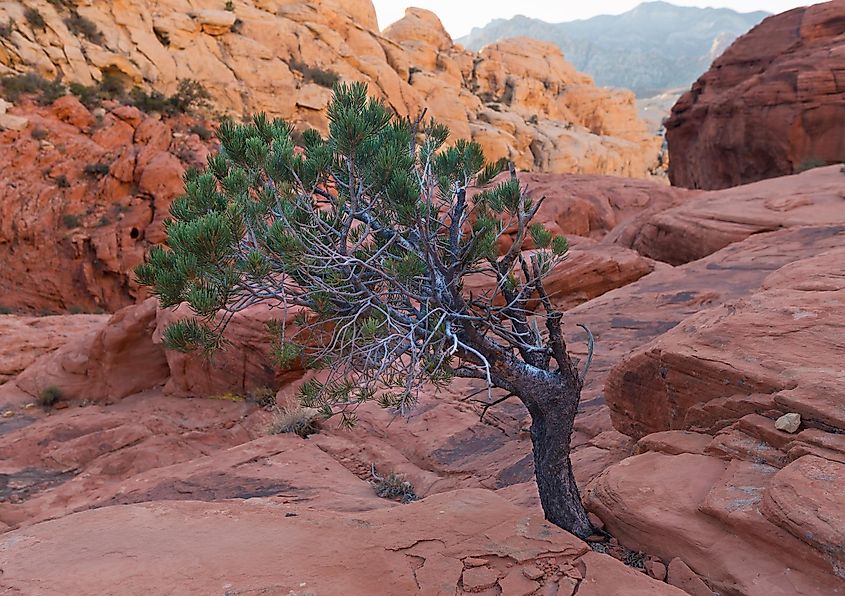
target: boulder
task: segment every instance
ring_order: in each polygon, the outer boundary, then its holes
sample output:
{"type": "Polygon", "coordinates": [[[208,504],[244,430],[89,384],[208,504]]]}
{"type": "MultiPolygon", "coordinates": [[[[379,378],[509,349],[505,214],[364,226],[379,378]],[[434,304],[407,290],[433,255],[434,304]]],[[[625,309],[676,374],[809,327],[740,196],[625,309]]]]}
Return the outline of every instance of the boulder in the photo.
{"type": "Polygon", "coordinates": [[[840,116],[845,90],[837,74],[845,69],[845,54],[841,51],[845,26],[845,8],[838,0],[792,10],[770,17],[734,42],[675,105],[665,127],[670,153],[669,175],[673,184],[690,188],[717,189],[789,174],[819,165],[841,162],[845,153],[845,124],[840,116]]]}

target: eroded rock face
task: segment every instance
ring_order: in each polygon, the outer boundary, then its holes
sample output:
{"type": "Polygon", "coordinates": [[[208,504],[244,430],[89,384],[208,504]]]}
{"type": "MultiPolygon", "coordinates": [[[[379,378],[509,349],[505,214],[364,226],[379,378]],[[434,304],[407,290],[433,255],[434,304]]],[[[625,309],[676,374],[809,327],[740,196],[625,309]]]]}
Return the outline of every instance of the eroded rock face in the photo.
{"type": "Polygon", "coordinates": [[[667,125],[667,137],[672,157],[668,173],[673,184],[690,188],[717,189],[789,174],[820,163],[840,163],[845,155],[845,125],[841,116],[845,87],[840,74],[845,68],[845,7],[841,2],[835,1],[793,10],[768,18],[734,43],[675,105],[667,125]]]}
{"type": "MultiPolygon", "coordinates": [[[[845,350],[842,340],[845,281],[841,227],[830,249],[810,252],[767,275],[751,295],[699,312],[633,353],[611,370],[604,390],[615,428],[637,438],[636,455],[606,469],[588,488],[587,503],[624,544],[663,556],[671,550],[721,594],[845,594],[845,558],[839,497],[845,490],[845,421],[842,405],[845,378],[841,364],[845,350]],[[800,420],[800,426],[785,428],[776,422],[787,413],[800,420]],[[756,570],[753,579],[746,569],[756,570]]],[[[710,267],[721,253],[762,240],[757,236],[678,269],[688,269],[702,263],[710,267]]],[[[774,241],[778,236],[807,234],[812,227],[764,235],[774,241]]],[[[794,251],[794,246],[774,242],[773,247],[794,251]]]]}
{"type": "Polygon", "coordinates": [[[74,98],[67,95],[48,108],[27,104],[15,108],[28,114],[31,126],[22,132],[7,131],[0,133],[0,160],[4,165],[0,185],[0,256],[5,264],[0,270],[0,304],[14,311],[114,311],[143,297],[131,273],[151,244],[164,241],[163,222],[173,199],[183,191],[182,175],[188,166],[205,163],[209,145],[189,130],[197,121],[185,118],[163,121],[126,106],[110,105],[98,119],[74,98]]]}
{"type": "Polygon", "coordinates": [[[481,143],[490,158],[510,157],[519,168],[539,171],[600,173],[645,177],[658,167],[659,139],[650,134],[636,112],[633,94],[596,88],[590,78],[575,71],[556,46],[530,40],[504,41],[476,54],[454,44],[433,12],[411,8],[404,18],[380,34],[371,2],[252,0],[236,3],[233,11],[221,10],[221,2],[172,0],[153,3],[137,0],[122,4],[90,3],[75,7],[78,14],[94,23],[104,35],[100,44],[70,33],[63,19],[69,15],[63,6],[25,1],[6,3],[0,8],[0,22],[14,19],[14,30],[0,53],[0,64],[15,71],[37,70],[40,74],[89,85],[111,72],[128,82],[172,94],[181,79],[192,78],[202,83],[212,94],[217,108],[238,115],[261,111],[326,131],[325,108],[330,92],[302,75],[303,66],[337,73],[345,80],[362,80],[401,115],[417,115],[422,109],[451,127],[454,138],[471,138],[481,143]],[[37,6],[47,23],[47,30],[34,32],[22,14],[29,5],[37,6]]]}

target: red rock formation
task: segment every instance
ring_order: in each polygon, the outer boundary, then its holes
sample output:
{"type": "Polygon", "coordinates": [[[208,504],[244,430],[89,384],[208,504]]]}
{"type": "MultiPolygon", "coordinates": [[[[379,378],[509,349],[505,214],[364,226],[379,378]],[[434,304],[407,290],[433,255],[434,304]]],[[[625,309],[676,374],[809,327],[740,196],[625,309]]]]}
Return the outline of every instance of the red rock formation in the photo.
{"type": "Polygon", "coordinates": [[[205,144],[189,129],[193,122],[186,119],[163,121],[126,106],[113,106],[97,117],[80,104],[74,97],[66,96],[47,108],[26,104],[17,109],[30,120],[27,130],[0,132],[0,162],[4,163],[0,188],[0,257],[5,265],[0,270],[0,305],[15,310],[116,310],[135,301],[141,295],[131,273],[151,244],[164,240],[162,225],[172,199],[183,191],[181,177],[186,165],[203,164],[209,152],[205,144]]]}
{"type": "Polygon", "coordinates": [[[681,204],[675,207],[645,211],[629,222],[614,230],[612,239],[621,244],[632,248],[645,256],[674,265],[678,265],[699,259],[752,235],[785,228],[829,224],[845,224],[845,179],[839,165],[825,168],[819,168],[794,176],[788,176],[729,189],[687,195],[681,204]]]}
{"type": "Polygon", "coordinates": [[[435,496],[417,503],[350,514],[329,513],[279,498],[242,503],[161,502],[108,508],[81,513],[7,534],[0,557],[4,572],[0,588],[25,592],[46,581],[60,593],[87,593],[107,591],[117,585],[129,592],[154,592],[178,587],[188,592],[207,593],[224,589],[250,592],[287,593],[402,594],[471,594],[487,589],[506,594],[527,594],[544,589],[544,593],[571,594],[583,585],[583,594],[683,595],[684,591],[659,583],[605,555],[592,553],[586,544],[488,491],[466,490],[435,496]]]}
{"type": "Polygon", "coordinates": [[[845,5],[837,0],[791,11],[768,18],[732,45],[675,105],[666,126],[671,158],[668,173],[673,184],[690,188],[717,189],[789,174],[819,163],[840,163],[845,157],[845,120],[841,117],[845,104],[845,51],[845,5]]]}

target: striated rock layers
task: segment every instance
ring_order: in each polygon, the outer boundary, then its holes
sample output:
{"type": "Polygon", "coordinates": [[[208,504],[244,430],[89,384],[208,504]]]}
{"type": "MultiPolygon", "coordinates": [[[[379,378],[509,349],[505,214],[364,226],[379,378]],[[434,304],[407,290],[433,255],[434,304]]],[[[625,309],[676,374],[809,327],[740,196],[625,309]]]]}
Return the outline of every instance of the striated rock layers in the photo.
{"type": "Polygon", "coordinates": [[[637,117],[632,93],[595,88],[591,78],[575,71],[555,45],[526,39],[503,41],[475,54],[454,44],[433,12],[410,8],[403,19],[379,33],[372,4],[368,0],[340,1],[245,0],[234,2],[232,11],[221,10],[223,2],[174,0],[153,3],[142,0],[114,3],[69,2],[51,3],[28,1],[0,4],[0,23],[13,22],[9,36],[0,39],[0,71],[36,71],[48,77],[62,76],[66,80],[90,85],[109,73],[130,83],[172,94],[180,79],[197,79],[212,93],[217,108],[238,115],[261,110],[299,123],[325,129],[324,109],[330,97],[326,74],[334,71],[344,80],[364,80],[401,115],[417,115],[422,109],[451,127],[456,138],[473,138],[483,145],[490,158],[510,157],[519,168],[551,172],[581,172],[646,177],[656,165],[660,142],[637,117]],[[71,13],[89,21],[102,35],[74,35],[66,23],[71,13]],[[34,30],[23,14],[26,8],[38,8],[45,22],[44,30],[34,30]]]}
{"type": "Polygon", "coordinates": [[[768,18],[732,45],[675,105],[667,125],[667,137],[672,158],[669,168],[670,179],[674,185],[692,188],[717,189],[793,173],[825,163],[838,163],[845,159],[845,57],[845,3],[835,1],[797,9],[768,18]]]}

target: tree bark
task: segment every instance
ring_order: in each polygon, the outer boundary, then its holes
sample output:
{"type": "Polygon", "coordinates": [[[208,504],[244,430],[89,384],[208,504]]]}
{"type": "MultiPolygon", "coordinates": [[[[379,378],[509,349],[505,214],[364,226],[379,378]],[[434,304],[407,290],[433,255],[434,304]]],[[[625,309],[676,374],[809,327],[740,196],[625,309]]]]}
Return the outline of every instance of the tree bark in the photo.
{"type": "Polygon", "coordinates": [[[569,383],[563,382],[533,385],[530,398],[523,400],[529,408],[532,418],[531,430],[536,480],[542,506],[547,520],[581,538],[585,538],[594,532],[584,508],[572,469],[570,457],[570,442],[580,397],[580,382],[569,383]]]}

